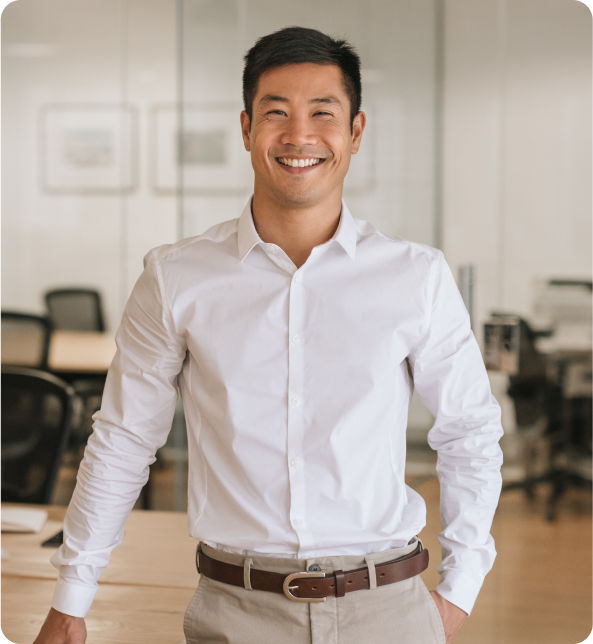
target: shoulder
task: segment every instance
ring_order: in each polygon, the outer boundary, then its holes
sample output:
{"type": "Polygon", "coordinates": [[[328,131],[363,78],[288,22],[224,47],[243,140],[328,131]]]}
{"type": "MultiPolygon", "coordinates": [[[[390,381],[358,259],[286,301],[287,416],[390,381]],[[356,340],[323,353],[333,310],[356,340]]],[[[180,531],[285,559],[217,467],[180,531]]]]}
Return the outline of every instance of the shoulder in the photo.
{"type": "Polygon", "coordinates": [[[144,266],[146,267],[149,262],[154,261],[159,263],[165,260],[176,260],[185,258],[200,253],[202,248],[207,245],[214,245],[223,243],[237,233],[238,219],[228,220],[212,227],[202,234],[197,236],[186,238],[172,244],[165,244],[152,249],[147,254],[144,258],[144,266]]]}
{"type": "Polygon", "coordinates": [[[431,272],[436,269],[441,262],[443,257],[442,251],[428,245],[407,240],[401,237],[380,231],[368,221],[354,218],[357,234],[357,247],[363,251],[384,253],[388,257],[399,262],[410,262],[418,266],[423,265],[430,268],[431,272]]]}

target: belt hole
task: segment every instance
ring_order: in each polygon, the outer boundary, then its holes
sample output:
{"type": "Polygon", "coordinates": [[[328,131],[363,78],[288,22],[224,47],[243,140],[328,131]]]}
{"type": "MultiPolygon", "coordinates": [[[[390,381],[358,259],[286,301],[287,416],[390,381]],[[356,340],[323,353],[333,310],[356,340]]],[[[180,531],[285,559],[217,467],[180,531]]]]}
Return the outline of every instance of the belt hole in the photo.
{"type": "Polygon", "coordinates": [[[383,577],[386,575],[383,573],[379,576],[383,577]]]}
{"type": "Polygon", "coordinates": [[[311,587],[315,590],[317,590],[317,587],[311,587]]]}
{"type": "Polygon", "coordinates": [[[334,584],[332,584],[329,586],[333,588],[334,586],[334,584]]]}
{"type": "Polygon", "coordinates": [[[350,584],[353,582],[350,580],[346,583],[350,584]]]}
{"type": "Polygon", "coordinates": [[[364,578],[365,580],[368,579],[368,576],[365,576],[364,578]]]}

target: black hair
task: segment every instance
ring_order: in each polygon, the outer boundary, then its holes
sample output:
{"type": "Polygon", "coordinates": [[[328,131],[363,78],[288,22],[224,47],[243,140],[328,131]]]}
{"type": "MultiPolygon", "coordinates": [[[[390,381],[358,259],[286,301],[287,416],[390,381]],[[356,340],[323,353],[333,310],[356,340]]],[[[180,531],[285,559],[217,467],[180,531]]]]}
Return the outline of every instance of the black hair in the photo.
{"type": "Polygon", "coordinates": [[[259,79],[264,72],[285,65],[307,63],[338,66],[342,72],[344,88],[350,102],[350,119],[352,123],[361,106],[362,94],[360,67],[360,58],[352,46],[344,39],[335,39],[317,30],[303,27],[288,27],[260,38],[244,57],[245,63],[243,74],[243,94],[244,108],[251,122],[253,103],[257,90],[259,79]]]}

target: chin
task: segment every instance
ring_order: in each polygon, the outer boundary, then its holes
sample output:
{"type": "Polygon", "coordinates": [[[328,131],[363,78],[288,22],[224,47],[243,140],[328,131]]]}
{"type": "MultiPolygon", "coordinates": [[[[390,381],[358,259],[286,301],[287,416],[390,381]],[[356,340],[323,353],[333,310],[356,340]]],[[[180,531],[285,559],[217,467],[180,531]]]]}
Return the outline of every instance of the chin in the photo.
{"type": "Polygon", "coordinates": [[[278,199],[289,207],[295,207],[300,208],[312,205],[323,199],[325,192],[321,189],[316,189],[313,187],[303,187],[297,190],[293,187],[289,189],[275,189],[278,199]]]}

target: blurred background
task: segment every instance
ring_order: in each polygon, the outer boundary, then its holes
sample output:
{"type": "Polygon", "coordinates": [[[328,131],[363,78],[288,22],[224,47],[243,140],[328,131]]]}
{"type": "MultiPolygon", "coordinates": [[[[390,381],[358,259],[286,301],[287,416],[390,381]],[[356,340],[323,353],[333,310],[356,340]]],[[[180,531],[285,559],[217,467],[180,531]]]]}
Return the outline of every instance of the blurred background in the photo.
{"type": "MultiPolygon", "coordinates": [[[[201,233],[216,223],[239,216],[252,190],[252,170],[240,136],[242,56],[257,38],[288,25],[310,26],[351,40],[362,58],[363,106],[369,124],[346,181],[344,198],[355,217],[369,220],[381,230],[442,249],[457,279],[489,370],[493,390],[503,409],[504,490],[493,530],[500,555],[471,616],[455,642],[504,643],[578,642],[591,632],[591,389],[592,23],[589,8],[574,0],[155,0],[17,0],[2,13],[2,362],[3,368],[2,501],[60,505],[68,503],[114,348],[113,335],[146,253],[156,246],[201,233]],[[51,415],[15,402],[24,390],[55,399],[51,415]],[[48,445],[30,438],[44,422],[48,445]]],[[[168,443],[160,451],[137,507],[152,510],[186,511],[187,457],[183,410],[179,404],[168,443]]],[[[408,424],[408,483],[426,498],[429,511],[425,542],[438,553],[439,516],[435,456],[425,442],[433,418],[415,397],[408,424]]],[[[426,581],[434,585],[439,556],[434,556],[426,581]]]]}

